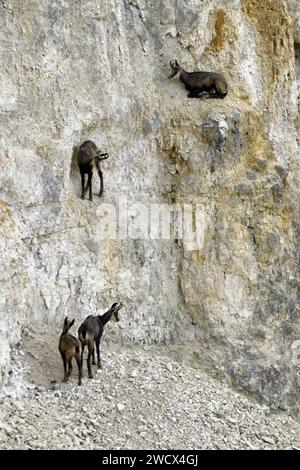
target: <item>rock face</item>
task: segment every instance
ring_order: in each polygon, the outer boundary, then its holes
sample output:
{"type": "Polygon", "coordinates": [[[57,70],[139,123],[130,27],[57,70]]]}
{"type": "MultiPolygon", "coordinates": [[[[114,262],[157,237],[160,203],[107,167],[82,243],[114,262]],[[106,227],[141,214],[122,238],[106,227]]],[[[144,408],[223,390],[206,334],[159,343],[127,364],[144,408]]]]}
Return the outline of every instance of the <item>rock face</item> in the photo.
{"type": "MultiPolygon", "coordinates": [[[[56,0],[49,2],[3,0],[0,4],[1,43],[0,146],[0,212],[1,282],[0,355],[2,382],[7,380],[10,365],[10,350],[19,340],[23,325],[38,321],[53,325],[66,315],[75,316],[77,325],[86,315],[101,312],[115,300],[121,300],[126,306],[121,315],[120,328],[111,330],[118,340],[145,343],[188,344],[197,363],[274,408],[285,408],[297,414],[300,408],[300,329],[299,325],[300,179],[297,136],[298,112],[293,21],[283,0],[186,1],[116,0],[56,0]],[[194,245],[181,238],[165,239],[149,235],[148,219],[155,204],[197,206],[202,213],[201,243],[194,245]],[[206,99],[189,100],[182,84],[168,80],[169,61],[176,58],[189,71],[200,69],[223,72],[229,82],[229,94],[224,100],[206,99]],[[76,164],[76,148],[85,139],[91,139],[111,157],[103,163],[105,192],[102,200],[95,197],[93,203],[80,200],[80,179],[76,164]],[[115,237],[115,225],[122,228],[115,237]]],[[[290,1],[295,19],[299,11],[298,3],[290,1]]],[[[99,183],[94,175],[94,190],[99,183]]]]}
{"type": "Polygon", "coordinates": [[[288,5],[290,9],[292,18],[294,23],[294,37],[295,43],[299,45],[300,43],[300,13],[299,2],[296,0],[288,0],[288,5]]]}

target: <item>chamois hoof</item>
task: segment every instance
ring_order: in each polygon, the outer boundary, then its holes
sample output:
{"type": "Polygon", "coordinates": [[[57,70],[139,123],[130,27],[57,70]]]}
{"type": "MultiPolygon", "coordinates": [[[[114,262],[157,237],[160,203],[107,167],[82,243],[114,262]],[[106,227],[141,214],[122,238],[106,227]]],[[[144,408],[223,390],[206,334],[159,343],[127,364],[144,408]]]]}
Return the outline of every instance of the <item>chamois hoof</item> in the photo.
{"type": "Polygon", "coordinates": [[[97,369],[102,370],[102,365],[101,364],[97,364],[97,369]]]}
{"type": "Polygon", "coordinates": [[[91,375],[93,374],[89,375],[89,379],[93,379],[93,375],[91,375]]]}

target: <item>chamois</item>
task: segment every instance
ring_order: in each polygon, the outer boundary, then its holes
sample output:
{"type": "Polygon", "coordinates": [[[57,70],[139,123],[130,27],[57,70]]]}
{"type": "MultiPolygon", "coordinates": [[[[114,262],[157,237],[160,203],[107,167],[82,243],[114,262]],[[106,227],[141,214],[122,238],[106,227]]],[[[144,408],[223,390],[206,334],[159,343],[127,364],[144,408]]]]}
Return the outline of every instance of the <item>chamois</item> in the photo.
{"type": "Polygon", "coordinates": [[[85,345],[89,346],[88,347],[88,355],[87,359],[88,375],[91,380],[93,378],[90,361],[92,355],[93,357],[92,364],[95,364],[94,342],[96,344],[97,356],[97,363],[98,369],[102,369],[100,357],[100,342],[105,324],[113,317],[117,323],[119,321],[118,312],[123,307],[122,303],[114,303],[109,310],[102,315],[96,316],[89,315],[80,326],[78,332],[78,336],[81,342],[82,346],[82,354],[81,358],[83,362],[83,354],[85,345]]]}
{"type": "Polygon", "coordinates": [[[102,171],[100,167],[100,162],[108,158],[110,154],[106,153],[100,153],[100,151],[97,147],[94,142],[90,141],[85,141],[80,147],[78,152],[78,156],[77,160],[81,177],[81,185],[82,189],[81,198],[84,199],[86,192],[89,187],[89,200],[92,201],[93,200],[92,191],[92,181],[93,171],[96,167],[100,180],[100,187],[99,196],[101,197],[103,193],[104,186],[103,181],[103,175],[102,171]],[[88,179],[86,187],[85,186],[85,174],[88,174],[88,179]]]}
{"type": "Polygon", "coordinates": [[[82,375],[82,367],[81,346],[81,342],[74,336],[68,333],[69,329],[74,325],[75,320],[69,321],[67,316],[64,321],[62,334],[61,334],[59,342],[59,351],[61,355],[63,361],[64,369],[64,382],[67,382],[71,374],[72,370],[72,359],[75,357],[77,363],[79,375],[78,381],[78,385],[81,385],[82,375]]]}
{"type": "Polygon", "coordinates": [[[199,96],[202,92],[206,92],[212,97],[219,98],[223,98],[227,95],[228,89],[227,83],[224,77],[220,74],[212,72],[196,71],[198,72],[187,72],[180,66],[176,60],[170,61],[171,71],[169,78],[170,79],[177,77],[179,77],[181,81],[185,85],[185,89],[189,91],[188,96],[190,98],[195,98],[199,96]]]}

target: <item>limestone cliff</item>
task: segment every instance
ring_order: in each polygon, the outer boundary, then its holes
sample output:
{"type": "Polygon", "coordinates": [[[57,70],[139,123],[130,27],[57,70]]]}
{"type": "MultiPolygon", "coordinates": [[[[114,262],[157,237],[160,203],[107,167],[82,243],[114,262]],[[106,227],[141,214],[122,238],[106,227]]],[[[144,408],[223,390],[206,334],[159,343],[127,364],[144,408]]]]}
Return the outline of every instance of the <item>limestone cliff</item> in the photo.
{"type": "Polygon", "coordinates": [[[147,343],[169,343],[188,346],[198,364],[275,408],[286,408],[298,413],[300,381],[299,268],[300,236],[300,179],[297,134],[298,122],[296,66],[298,4],[277,0],[74,0],[35,1],[1,0],[0,5],[1,44],[0,141],[0,240],[1,254],[0,277],[0,360],[3,382],[8,376],[11,349],[19,340],[22,328],[29,322],[58,323],[66,314],[75,316],[78,324],[85,315],[101,311],[117,298],[126,305],[116,339],[147,343]],[[134,222],[146,217],[135,203],[199,204],[204,211],[204,244],[193,251],[181,240],[148,240],[139,235],[105,240],[99,235],[104,225],[103,204],[119,204],[119,196],[126,196],[129,221],[134,222]],[[229,82],[229,93],[225,100],[204,99],[189,100],[182,85],[168,80],[169,61],[176,58],[188,70],[215,70],[223,73],[229,82]],[[76,148],[85,139],[94,140],[102,150],[110,152],[110,159],[103,163],[105,190],[103,201],[96,197],[93,203],[80,200],[80,180],[76,164],[76,148]]]}

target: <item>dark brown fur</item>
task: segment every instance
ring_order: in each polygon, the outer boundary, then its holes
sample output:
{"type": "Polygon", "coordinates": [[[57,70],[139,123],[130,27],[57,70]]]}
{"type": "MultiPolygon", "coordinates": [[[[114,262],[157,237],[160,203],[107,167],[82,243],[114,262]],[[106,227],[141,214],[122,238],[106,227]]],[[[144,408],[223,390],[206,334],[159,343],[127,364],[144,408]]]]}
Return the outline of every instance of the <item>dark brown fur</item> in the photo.
{"type": "Polygon", "coordinates": [[[103,179],[103,175],[102,171],[100,167],[100,162],[108,158],[110,154],[106,153],[100,153],[100,151],[97,147],[94,142],[90,141],[85,141],[79,148],[77,161],[81,175],[81,183],[82,189],[81,198],[84,199],[86,193],[89,188],[89,200],[92,201],[93,200],[92,191],[92,178],[94,169],[95,167],[97,171],[100,179],[100,187],[99,196],[101,197],[103,193],[104,187],[103,179]],[[88,177],[87,185],[85,187],[85,173],[88,177]]]}
{"type": "Polygon", "coordinates": [[[95,357],[94,344],[96,344],[97,358],[97,363],[98,369],[102,368],[100,356],[100,342],[105,324],[114,316],[115,321],[119,321],[118,312],[123,306],[121,303],[114,303],[108,311],[102,315],[96,316],[90,316],[86,318],[79,328],[78,332],[78,336],[81,342],[82,346],[82,361],[85,344],[88,346],[88,356],[87,360],[88,374],[89,378],[93,378],[90,361],[92,355],[93,357],[92,364],[95,364],[95,357]]]}
{"type": "Polygon", "coordinates": [[[82,369],[81,346],[81,342],[77,338],[70,334],[67,333],[71,327],[74,323],[74,319],[70,322],[67,316],[64,321],[62,334],[61,334],[59,342],[59,351],[61,355],[63,361],[64,369],[64,382],[67,382],[71,374],[72,370],[72,360],[74,356],[77,363],[79,375],[78,380],[78,385],[81,385],[82,375],[82,369]]]}
{"type": "Polygon", "coordinates": [[[201,93],[206,92],[212,97],[217,98],[224,98],[227,94],[228,90],[228,86],[226,81],[224,77],[220,74],[212,72],[206,72],[202,71],[194,72],[187,72],[180,66],[176,60],[170,61],[171,71],[169,78],[175,78],[175,76],[179,76],[180,80],[184,83],[185,87],[189,92],[187,97],[194,98],[198,97],[201,93]]]}

